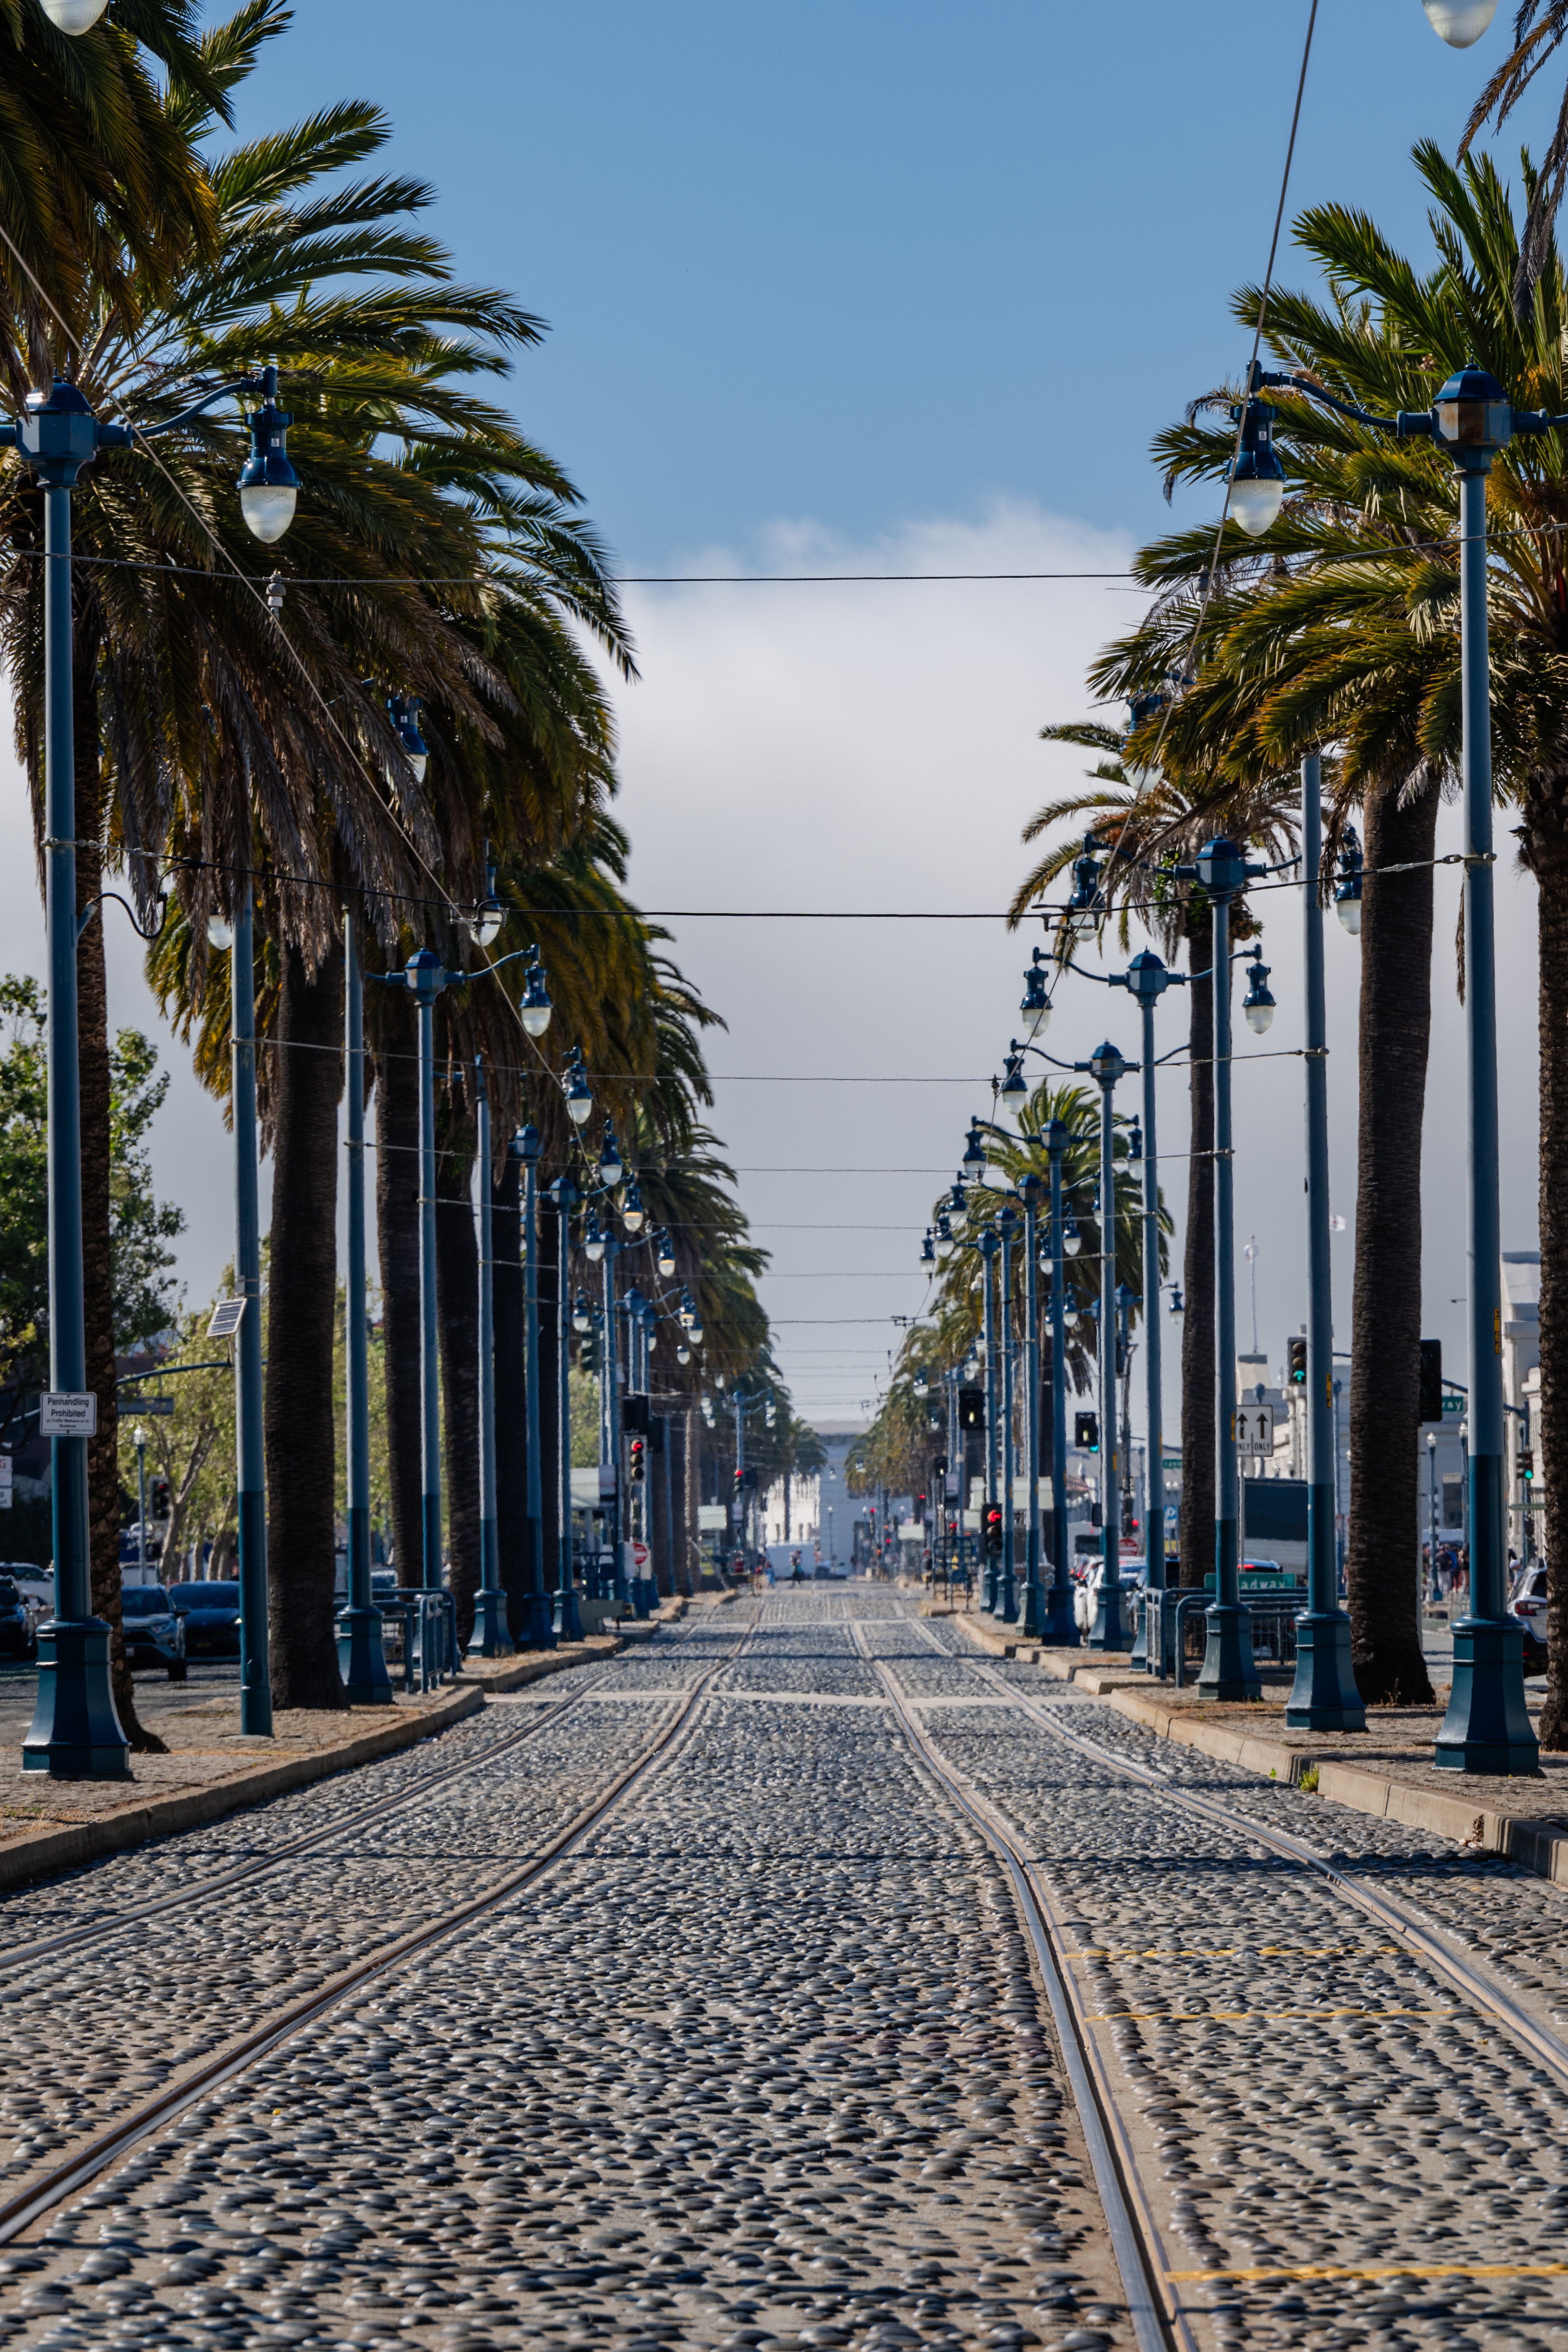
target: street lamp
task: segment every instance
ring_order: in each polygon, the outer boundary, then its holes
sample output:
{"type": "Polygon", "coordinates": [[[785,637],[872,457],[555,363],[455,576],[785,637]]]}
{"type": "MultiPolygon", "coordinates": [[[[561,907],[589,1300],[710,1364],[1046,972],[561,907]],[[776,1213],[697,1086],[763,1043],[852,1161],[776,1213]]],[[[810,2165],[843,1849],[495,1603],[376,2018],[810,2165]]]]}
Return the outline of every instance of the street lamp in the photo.
{"type": "MultiPolygon", "coordinates": [[[[623,1223],[627,1233],[635,1237],[640,1234],[646,1222],[646,1211],[643,1204],[638,1183],[635,1177],[627,1191],[621,1213],[623,1223]]],[[[656,1256],[661,1274],[666,1270],[656,1256]]],[[[668,1271],[673,1272],[674,1266],[672,1258],[668,1271]]]]}
{"type": "Polygon", "coordinates": [[[1264,964],[1259,953],[1248,966],[1249,987],[1243,1002],[1243,1013],[1249,1028],[1257,1034],[1265,1034],[1271,1024],[1276,1008],[1276,1001],[1267,986],[1270,967],[1264,964]]]}
{"type": "MultiPolygon", "coordinates": [[[[463,975],[448,972],[432,951],[422,949],[410,958],[401,979],[415,999],[417,1023],[419,1106],[419,1286],[421,1339],[421,1591],[429,1597],[442,1589],[442,1491],[437,1268],[437,1162],[434,1064],[434,1010],[437,998],[449,986],[460,984],[463,975]]],[[[426,1601],[421,1624],[422,1673],[425,1645],[434,1639],[434,1613],[426,1601]]]]}
{"type": "MultiPolygon", "coordinates": [[[[100,423],[77,386],[57,374],[49,393],[29,393],[20,419],[0,427],[0,447],[15,447],[43,487],[45,557],[45,867],[48,1021],[47,1045],[50,1313],[49,1394],[88,1398],[83,1289],[75,836],[76,792],[72,660],[71,495],[82,469],[103,450],[119,450],[180,425],[237,392],[261,392],[265,406],[251,418],[252,456],[240,478],[242,510],[257,536],[277,538],[292,516],[299,483],[286,455],[287,417],[276,406],[277,371],[270,367],[208,389],[191,407],[153,428],[100,423]]],[[[128,1744],[110,1689],[108,1625],[91,1613],[87,1447],[96,1406],[72,1405],[73,1433],[52,1434],[54,1616],[39,1632],[37,1704],[23,1746],[23,1769],[67,1778],[128,1778],[128,1744]]],[[[251,1514],[248,1580],[242,1551],[242,1727],[265,1735],[272,1728],[265,1663],[265,1563],[256,1559],[255,1514],[251,1514]],[[247,1589],[262,1613],[250,1610],[252,1647],[247,1658],[243,1610],[247,1589]]],[[[75,35],[88,30],[100,12],[87,0],[55,0],[57,29],[75,35]]],[[[234,1111],[237,1153],[245,1120],[237,1095],[234,1111]]],[[[242,1487],[241,1541],[247,1533],[242,1487]]]]}
{"type": "Polygon", "coordinates": [[[506,910],[497,895],[495,865],[489,860],[487,844],[487,895],[464,918],[465,926],[479,948],[488,949],[500,935],[506,919],[506,910]]]}
{"type": "MultiPolygon", "coordinates": [[[[995,1229],[987,1225],[979,1236],[977,1246],[982,1259],[984,1373],[985,1387],[985,1504],[988,1528],[990,1513],[997,1505],[999,1475],[996,1351],[994,1345],[994,1272],[1000,1244],[995,1229]]],[[[982,1606],[994,1614],[998,1603],[1000,1563],[986,1543],[982,1606]]],[[[971,1360],[977,1377],[981,1363],[972,1352],[971,1360]]]]}
{"type": "Polygon", "coordinates": [[[1121,1612],[1119,1452],[1116,1400],[1116,1218],[1113,1101],[1115,1086],[1131,1066],[1109,1040],[1083,1066],[1100,1087],[1100,1290],[1099,1324],[1102,1567],[1096,1614],[1087,1644],[1092,1650],[1119,1651],[1128,1647],[1121,1612]]]}
{"type": "Polygon", "coordinates": [[[1019,1624],[1021,1636],[1037,1641],[1045,1637],[1046,1617],[1042,1587],[1039,1499],[1039,1416],[1040,1360],[1038,1328],[1037,1213],[1042,1188],[1039,1177],[1031,1170],[1021,1180],[1018,1188],[1024,1209],[1024,1244],[1022,1264],[1025,1310],[1026,1453],[1026,1507],[1025,1581],[1019,1624]]]}
{"type": "Polygon", "coordinates": [[[1051,1645],[1071,1648],[1079,1645],[1068,1543],[1066,1493],[1067,1435],[1066,1409],[1065,1293],[1066,1250],[1063,1198],[1063,1160],[1071,1136],[1064,1121],[1053,1117],[1045,1129],[1050,1181],[1050,1305],[1052,1366],[1052,1579],[1044,1604],[1040,1640],[1051,1645]]]}
{"type": "Polygon", "coordinates": [[[489,1105],[482,1057],[475,1057],[477,1158],[479,1174],[479,1332],[480,1493],[480,1575],[468,1654],[489,1658],[510,1654],[513,1647],[508,1630],[505,1595],[500,1575],[497,1489],[490,1123],[489,1105]]]}
{"type": "Polygon", "coordinates": [[[1244,404],[1231,408],[1232,422],[1241,425],[1241,441],[1230,475],[1229,513],[1247,535],[1258,537],[1270,528],[1279,513],[1285,491],[1284,468],[1272,443],[1272,426],[1278,412],[1268,404],[1249,397],[1244,404]]]}
{"type": "Polygon", "coordinates": [[[61,33],[75,37],[86,33],[99,21],[108,5],[108,0],[40,0],[43,11],[50,23],[61,33]]]}
{"type": "Polygon", "coordinates": [[[1185,976],[1170,971],[1158,955],[1145,949],[1131,960],[1126,974],[1113,977],[1112,985],[1124,986],[1141,1009],[1142,1029],[1142,1113],[1132,1131],[1137,1148],[1129,1157],[1142,1177],[1142,1234],[1146,1438],[1150,1496],[1145,1508],[1146,1607],[1131,1661],[1162,1678],[1165,1671],[1163,1592],[1165,1589],[1162,1352],[1159,1307],[1161,1291],[1154,1013],[1167,988],[1185,983],[1185,976]]]}
{"type": "Polygon", "coordinates": [[[520,1007],[520,1020],[526,1034],[536,1041],[549,1027],[552,1009],[543,968],[536,958],[525,973],[525,990],[520,1007]]]}
{"type": "Polygon", "coordinates": [[[1047,1030],[1053,1009],[1047,989],[1044,955],[1037,946],[1033,951],[1031,963],[1025,972],[1025,992],[1019,1009],[1022,1034],[1026,1043],[1037,1042],[1047,1030]]]}
{"type": "MultiPolygon", "coordinates": [[[[387,698],[386,707],[405,760],[416,784],[423,784],[428,768],[428,750],[417,726],[417,715],[422,706],[419,698],[413,696],[395,695],[387,698]]],[[[395,788],[396,775],[389,772],[389,779],[395,788]]]]}
{"type": "Polygon", "coordinates": [[[564,1107],[574,1126],[580,1128],[585,1124],[592,1112],[593,1097],[588,1084],[580,1047],[574,1046],[571,1051],[563,1080],[564,1107]]]}
{"type": "Polygon", "coordinates": [[[523,1171],[526,1465],[526,1580],[525,1615],[520,1647],[549,1650],[556,1645],[544,1576],[543,1518],[540,1371],[537,1203],[537,1167],[542,1143],[538,1130],[530,1123],[516,1133],[510,1148],[521,1161],[523,1171]]]}
{"type": "Polygon", "coordinates": [[[1234,1271],[1234,1139],[1232,1109],[1230,919],[1233,902],[1261,866],[1249,866],[1236,844],[1221,835],[1204,845],[1194,866],[1176,867],[1177,878],[1198,880],[1211,902],[1213,929],[1215,1245],[1215,1344],[1217,1380],[1217,1499],[1215,1600],[1207,1611],[1207,1639],[1199,1694],[1215,1701],[1256,1699],[1261,1689],[1252,1653],[1249,1615],[1239,1597],[1239,1471],[1236,1438],[1237,1381],[1234,1271]]]}
{"type": "Polygon", "coordinates": [[[554,1601],[553,1632],[558,1641],[582,1641],[584,1631],[574,1578],[572,1526],[569,1300],[570,1218],[580,1196],[571,1180],[563,1173],[549,1191],[557,1217],[557,1376],[558,1580],[554,1601]]]}
{"type": "Polygon", "coordinates": [[[1446,44],[1456,48],[1467,48],[1478,41],[1489,28],[1496,11],[1497,0],[1423,0],[1425,10],[1433,28],[1446,44]]]}
{"type": "Polygon", "coordinates": [[[348,1605],[337,1619],[338,1664],[349,1705],[392,1705],[395,1699],[384,1654],[383,1615],[374,1603],[371,1561],[370,1460],[366,1262],[363,998],[359,919],[344,909],[347,1177],[347,1260],[345,1271],[345,1342],[348,1605]]]}
{"type": "MultiPolygon", "coordinates": [[[[1016,1623],[1018,1613],[1016,1574],[1015,1488],[1015,1438],[1014,1433],[1011,1255],[1019,1219],[1011,1199],[1003,1203],[997,1218],[999,1293],[1000,1297],[998,1386],[1001,1407],[1002,1496],[1002,1563],[998,1591],[1000,1616],[1005,1623],[1016,1623]]],[[[1034,1274],[1031,1252],[1026,1278],[1032,1284],[1034,1274]]]]}
{"type": "Polygon", "coordinates": [[[1366,1717],[1352,1667],[1350,1619],[1339,1604],[1336,1525],[1335,1415],[1332,1391],[1332,1340],[1323,923],[1319,890],[1321,856],[1321,760],[1315,752],[1302,761],[1302,823],[1305,1030],[1307,1259],[1309,1309],[1305,1397],[1308,1450],[1308,1582],[1306,1612],[1297,1620],[1297,1664],[1286,1713],[1288,1727],[1311,1730],[1363,1731],[1366,1717]]]}
{"type": "MultiPolygon", "coordinates": [[[[1516,409],[1495,377],[1472,360],[1452,373],[1429,410],[1385,417],[1343,401],[1295,373],[1269,373],[1253,363],[1247,393],[1283,385],[1399,440],[1430,439],[1449,457],[1459,475],[1462,747],[1465,855],[1463,870],[1468,1183],[1468,1216],[1471,1576],[1469,1612],[1453,1626],[1454,1663],[1449,1706],[1436,1740],[1434,1761],[1439,1768],[1488,1775],[1536,1771],[1539,1752],[1522,1693],[1522,1625],[1507,1612],[1502,1367],[1495,1339],[1501,1317],[1494,865],[1488,596],[1487,480],[1494,457],[1515,436],[1562,431],[1568,416],[1516,409]]],[[[1444,0],[1445,38],[1485,26],[1462,16],[1457,0],[1444,0]]]]}
{"type": "Polygon", "coordinates": [[[599,1182],[607,1191],[613,1191],[620,1182],[625,1172],[623,1161],[617,1147],[612,1124],[606,1119],[598,1166],[599,1182]]]}

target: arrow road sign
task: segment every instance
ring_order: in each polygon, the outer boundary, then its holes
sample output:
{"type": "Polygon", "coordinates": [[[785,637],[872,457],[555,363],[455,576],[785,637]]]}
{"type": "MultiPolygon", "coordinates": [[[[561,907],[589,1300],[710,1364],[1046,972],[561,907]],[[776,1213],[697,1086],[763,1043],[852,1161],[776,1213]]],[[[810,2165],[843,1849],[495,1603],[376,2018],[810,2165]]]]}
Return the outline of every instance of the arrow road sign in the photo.
{"type": "Polygon", "coordinates": [[[1270,1454],[1274,1448],[1274,1414],[1270,1404],[1237,1405],[1235,1417],[1235,1434],[1238,1452],[1252,1454],[1270,1454]]]}

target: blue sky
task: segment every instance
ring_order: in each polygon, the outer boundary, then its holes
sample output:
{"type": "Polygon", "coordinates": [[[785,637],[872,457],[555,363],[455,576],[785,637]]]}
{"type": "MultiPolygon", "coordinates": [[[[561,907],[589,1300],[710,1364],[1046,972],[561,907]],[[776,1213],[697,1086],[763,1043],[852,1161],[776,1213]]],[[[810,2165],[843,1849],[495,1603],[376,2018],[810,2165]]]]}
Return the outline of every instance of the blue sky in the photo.
{"type": "MultiPolygon", "coordinates": [[[[339,97],[372,97],[394,121],[389,165],[436,184],[433,220],[464,278],[510,289],[551,325],[508,393],[522,423],[576,478],[609,548],[628,572],[1113,569],[1169,519],[1145,453],[1158,427],[1246,360],[1228,296],[1264,266],[1309,0],[1121,0],[1121,5],[794,0],[790,6],[637,0],[473,0],[439,11],[424,0],[309,0],[243,95],[242,131],[268,130],[339,97]]],[[[1001,908],[1021,873],[1023,821],[1079,775],[1079,756],[1038,744],[1043,721],[1085,715],[1084,664],[1139,608],[1108,584],[630,590],[644,681],[616,693],[633,887],[645,907],[1001,908]]],[[[730,1026],[713,1044],[717,1111],[759,1239],[775,1255],[763,1293],[798,1402],[820,1419],[860,1419],[898,1336],[889,1317],[919,1310],[918,1236],[1010,1035],[1027,944],[995,925],[685,923],[675,951],[730,1026]]],[[[1407,153],[1423,133],[1452,143],[1505,29],[1462,55],[1435,39],[1417,0],[1321,0],[1291,200],[1362,205],[1419,250],[1426,226],[1407,153]]],[[[1238,1074],[1238,1240],[1257,1234],[1259,1339],[1276,1360],[1302,1316],[1300,1064],[1285,1058],[1238,1074]]],[[[1427,1314],[1459,1378],[1464,1209],[1453,1133],[1461,1045],[1447,951],[1455,909],[1440,876],[1426,1180],[1427,1314]]],[[[230,1250],[228,1139],[165,1032],[175,1085],[153,1140],[158,1180],[190,1217],[182,1265],[194,1297],[208,1295],[230,1250]]],[[[1503,869],[1504,1246],[1534,1244],[1533,890],[1503,869]]],[[[1334,1206],[1353,1219],[1357,950],[1336,931],[1329,942],[1334,1206]]],[[[11,963],[41,970],[42,944],[25,799],[17,778],[0,800],[0,913],[11,963]]],[[[1065,982],[1050,1044],[1068,1060],[1136,1036],[1100,988],[1065,982]]],[[[1276,901],[1267,940],[1280,1009],[1270,1047],[1300,1041],[1296,917],[1276,901]]],[[[116,1017],[160,1030],[130,938],[109,932],[116,1017]]],[[[1184,1213],[1185,1084],[1169,1072],[1160,1110],[1170,1200],[1184,1213]]],[[[1350,1234],[1337,1244],[1336,1323],[1348,1339],[1350,1234]]],[[[1557,73],[1522,128],[1539,138],[1557,73]]]]}
{"type": "MultiPolygon", "coordinates": [[[[267,127],[330,94],[373,97],[394,119],[394,163],[437,184],[436,222],[465,274],[512,288],[552,329],[544,350],[522,362],[514,397],[524,422],[574,473],[612,546],[631,570],[668,569],[716,541],[743,551],[777,519],[805,516],[863,541],[926,516],[969,517],[997,495],[1145,534],[1163,513],[1144,452],[1156,427],[1244,359],[1226,301],[1263,267],[1308,11],[1307,0],[837,0],[735,7],[732,0],[472,1],[434,13],[425,0],[310,0],[248,88],[245,124],[267,127]]],[[[1469,53],[1439,44],[1416,0],[1321,0],[1293,196],[1366,206],[1402,237],[1421,237],[1424,216],[1406,159],[1418,135],[1455,140],[1509,15],[1469,53]]]]}

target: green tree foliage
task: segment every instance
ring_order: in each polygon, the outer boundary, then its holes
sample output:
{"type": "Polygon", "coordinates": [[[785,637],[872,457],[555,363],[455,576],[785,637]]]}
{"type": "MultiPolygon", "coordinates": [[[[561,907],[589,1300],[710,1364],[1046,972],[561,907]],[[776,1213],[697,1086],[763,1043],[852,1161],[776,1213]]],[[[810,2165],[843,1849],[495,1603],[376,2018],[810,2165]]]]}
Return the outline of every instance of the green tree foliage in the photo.
{"type": "MultiPolygon", "coordinates": [[[[0,1377],[13,1389],[43,1380],[47,1360],[47,1259],[46,1009],[41,989],[30,976],[0,976],[0,1020],[7,1031],[0,1059],[0,1377]]],[[[112,1251],[116,1346],[125,1353],[168,1327],[177,1305],[171,1244],[184,1227],[182,1211],[155,1198],[148,1144],[149,1129],[166,1096],[170,1076],[158,1073],[156,1046],[142,1034],[128,1027],[117,1033],[110,1053],[110,1116],[114,1150],[112,1178],[112,1251]]]]}

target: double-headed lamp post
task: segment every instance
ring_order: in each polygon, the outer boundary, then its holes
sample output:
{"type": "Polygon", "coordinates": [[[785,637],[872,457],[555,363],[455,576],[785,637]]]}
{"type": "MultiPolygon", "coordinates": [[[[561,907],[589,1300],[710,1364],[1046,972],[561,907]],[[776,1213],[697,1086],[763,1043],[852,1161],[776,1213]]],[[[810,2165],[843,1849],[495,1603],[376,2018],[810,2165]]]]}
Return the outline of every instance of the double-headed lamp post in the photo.
{"type": "MultiPolygon", "coordinates": [[[[48,982],[47,1063],[50,1397],[71,1401],[51,1408],[54,1615],[39,1631],[37,1694],[34,1717],[23,1745],[23,1768],[63,1778],[128,1778],[128,1743],[114,1706],[110,1680],[108,1624],[92,1613],[87,1456],[97,1409],[87,1390],[81,1188],[75,841],[76,810],[72,644],[71,497],[82,469],[104,450],[127,450],[153,433],[177,428],[236,393],[259,391],[264,404],[251,418],[252,450],[238,479],[242,512],[252,533],[268,542],[282,535],[293,515],[299,485],[285,450],[289,418],[277,406],[275,368],[208,389],[189,407],[152,429],[99,423],[77,385],[58,374],[49,392],[29,394],[22,417],[0,427],[0,447],[16,448],[44,489],[45,791],[45,881],[48,982]]],[[[263,1630],[261,1681],[242,1688],[242,1727],[266,1734],[271,1727],[263,1630]]],[[[85,32],[99,14],[55,0],[58,30],[85,32]]],[[[258,1582],[265,1627],[265,1551],[258,1582]]],[[[247,1537],[241,1461],[241,1543],[247,1537]]],[[[242,1609],[247,1596],[246,1555],[241,1549],[242,1609]]]]}
{"type": "MultiPolygon", "coordinates": [[[[1464,1010],[1468,1074],[1469,1451],[1470,1611],[1453,1626],[1454,1661],[1450,1703],[1434,1750],[1437,1767],[1475,1774],[1530,1773],[1538,1769],[1538,1749],[1522,1692],[1522,1625],[1507,1612],[1504,1410],[1499,1332],[1501,1318],[1499,1101],[1486,482],[1494,458],[1514,437],[1564,430],[1568,416],[1516,409],[1489,372],[1470,360],[1451,373],[1428,411],[1380,416],[1291,372],[1266,372],[1254,363],[1247,387],[1249,405],[1265,387],[1289,390],[1398,440],[1431,439],[1459,473],[1462,755],[1465,853],[1463,898],[1466,983],[1464,1010]]],[[[1453,0],[1428,0],[1428,14],[1447,39],[1464,46],[1472,12],[1453,0]]],[[[1285,489],[1283,467],[1275,455],[1268,503],[1246,528],[1265,531],[1279,510],[1285,489]]]]}
{"type": "Polygon", "coordinates": [[[1100,1087],[1100,1288],[1099,1327],[1102,1546],[1102,1567],[1096,1615],[1087,1645],[1093,1650],[1120,1651],[1129,1646],[1122,1617],[1121,1578],[1121,1488],[1117,1402],[1116,1213],[1113,1101],[1115,1086],[1131,1066],[1109,1040],[1100,1046],[1085,1066],[1100,1087]]]}

